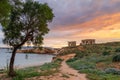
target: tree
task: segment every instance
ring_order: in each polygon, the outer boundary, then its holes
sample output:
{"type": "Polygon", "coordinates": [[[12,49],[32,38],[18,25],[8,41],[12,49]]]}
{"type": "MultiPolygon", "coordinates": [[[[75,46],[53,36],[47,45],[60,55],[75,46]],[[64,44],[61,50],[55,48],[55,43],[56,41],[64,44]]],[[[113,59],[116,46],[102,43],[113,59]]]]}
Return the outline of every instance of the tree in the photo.
{"type": "Polygon", "coordinates": [[[15,71],[14,70],[14,61],[17,49],[21,47],[23,45],[28,41],[30,41],[34,44],[38,46],[40,46],[41,45],[43,40],[43,36],[48,33],[49,30],[48,27],[47,28],[49,22],[51,22],[54,16],[53,12],[52,14],[52,9],[45,3],[46,4],[42,4],[38,2],[30,0],[26,0],[25,2],[20,2],[23,4],[16,4],[12,7],[11,11],[10,20],[8,26],[3,26],[3,30],[4,34],[5,37],[3,41],[4,43],[9,45],[13,47],[12,55],[10,61],[9,67],[9,71],[8,75],[12,77],[16,75],[15,71]]]}
{"type": "Polygon", "coordinates": [[[0,0],[0,23],[5,26],[8,21],[8,19],[11,8],[10,2],[7,0],[0,0]]]}

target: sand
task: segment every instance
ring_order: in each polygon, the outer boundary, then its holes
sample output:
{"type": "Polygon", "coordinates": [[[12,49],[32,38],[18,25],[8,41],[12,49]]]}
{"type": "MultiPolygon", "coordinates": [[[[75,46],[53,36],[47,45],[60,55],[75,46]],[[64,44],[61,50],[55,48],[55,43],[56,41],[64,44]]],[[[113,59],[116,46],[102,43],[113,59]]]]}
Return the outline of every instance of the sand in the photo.
{"type": "Polygon", "coordinates": [[[61,63],[61,67],[59,68],[60,72],[53,74],[55,75],[45,76],[39,76],[41,77],[37,76],[39,77],[35,77],[27,79],[25,80],[89,80],[86,78],[86,74],[84,74],[78,73],[78,71],[71,68],[66,64],[66,60],[67,60],[75,56],[75,54],[70,54],[68,55],[59,57],[63,59],[63,62],[61,63]]]}

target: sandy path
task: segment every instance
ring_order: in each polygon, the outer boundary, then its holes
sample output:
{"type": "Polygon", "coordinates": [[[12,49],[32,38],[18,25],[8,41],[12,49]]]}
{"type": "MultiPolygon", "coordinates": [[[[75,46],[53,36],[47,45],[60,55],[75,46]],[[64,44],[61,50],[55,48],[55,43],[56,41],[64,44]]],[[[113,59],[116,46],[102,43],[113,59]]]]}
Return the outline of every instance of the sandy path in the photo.
{"type": "Polygon", "coordinates": [[[75,56],[75,54],[69,54],[71,55],[67,55],[63,57],[64,60],[61,64],[60,72],[63,74],[65,74],[69,76],[69,78],[65,80],[87,80],[86,77],[86,76],[87,75],[78,73],[78,71],[71,68],[66,64],[66,60],[67,60],[75,56]]]}
{"type": "Polygon", "coordinates": [[[25,80],[87,80],[86,76],[87,75],[78,73],[78,71],[71,68],[66,64],[66,60],[67,60],[75,56],[75,54],[70,54],[65,56],[59,57],[63,59],[63,62],[61,63],[60,72],[53,75],[48,76],[36,77],[28,79],[25,80]]]}

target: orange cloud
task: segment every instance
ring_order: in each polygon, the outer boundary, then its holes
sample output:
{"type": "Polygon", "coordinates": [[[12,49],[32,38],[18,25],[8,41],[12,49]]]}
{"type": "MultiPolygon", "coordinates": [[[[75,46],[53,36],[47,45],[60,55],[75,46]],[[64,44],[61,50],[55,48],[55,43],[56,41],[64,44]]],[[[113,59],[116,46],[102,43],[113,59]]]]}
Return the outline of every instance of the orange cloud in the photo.
{"type": "MultiPolygon", "coordinates": [[[[67,26],[58,27],[58,28],[51,31],[53,35],[58,34],[55,36],[51,37],[47,37],[46,40],[50,40],[48,42],[48,44],[50,44],[50,46],[59,47],[61,47],[67,45],[67,41],[71,41],[74,40],[78,41],[78,45],[80,43],[81,39],[90,38],[94,38],[102,41],[103,40],[108,40],[106,39],[113,40],[115,39],[120,40],[120,13],[116,13],[114,14],[99,16],[95,18],[90,21],[80,24],[76,24],[72,25],[65,27],[67,26]],[[51,43],[49,43],[50,41],[51,43]]],[[[48,41],[46,41],[44,41],[46,42],[48,41]]]]}

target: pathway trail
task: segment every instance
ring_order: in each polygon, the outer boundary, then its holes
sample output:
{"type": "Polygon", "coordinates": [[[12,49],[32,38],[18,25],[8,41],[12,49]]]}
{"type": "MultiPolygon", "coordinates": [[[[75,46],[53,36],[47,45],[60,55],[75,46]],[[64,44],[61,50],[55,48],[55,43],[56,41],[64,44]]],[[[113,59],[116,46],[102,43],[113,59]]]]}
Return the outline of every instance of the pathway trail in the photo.
{"type": "Polygon", "coordinates": [[[67,60],[74,57],[76,55],[74,54],[70,54],[65,56],[64,56],[61,58],[65,60],[61,63],[60,73],[61,72],[63,74],[65,74],[69,76],[69,78],[67,79],[64,80],[87,80],[86,75],[87,74],[82,74],[78,73],[78,71],[73,69],[69,67],[66,63],[67,60]]]}
{"type": "Polygon", "coordinates": [[[47,76],[37,77],[35,77],[28,79],[25,80],[89,80],[86,78],[86,74],[82,74],[78,73],[78,71],[71,68],[66,64],[66,60],[67,60],[74,57],[76,55],[74,54],[70,54],[68,55],[62,56],[59,58],[63,59],[63,62],[61,63],[60,72],[53,75],[47,76]]]}

